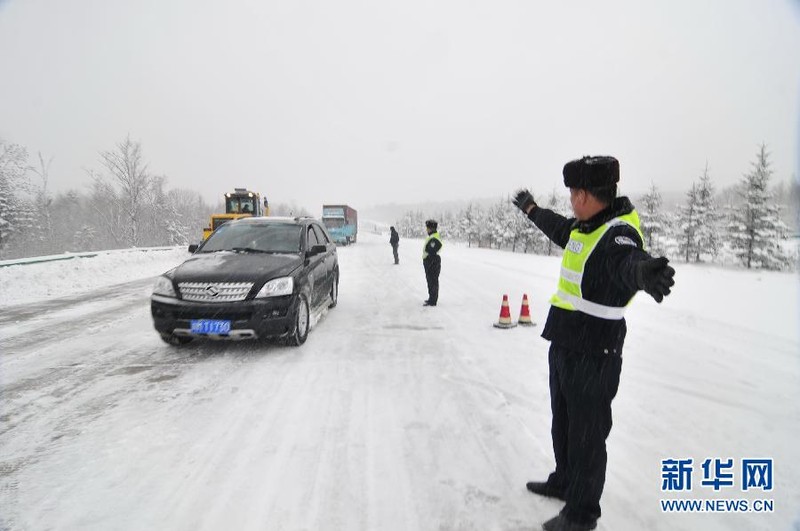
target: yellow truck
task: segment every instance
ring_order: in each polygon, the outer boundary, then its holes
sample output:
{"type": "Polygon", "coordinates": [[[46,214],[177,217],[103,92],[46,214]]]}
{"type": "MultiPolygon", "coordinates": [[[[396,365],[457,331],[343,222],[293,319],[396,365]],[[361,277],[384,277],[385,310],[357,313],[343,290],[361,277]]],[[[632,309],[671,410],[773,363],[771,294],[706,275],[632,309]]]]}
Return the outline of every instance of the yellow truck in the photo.
{"type": "Polygon", "coordinates": [[[261,193],[251,191],[243,188],[235,188],[234,192],[224,193],[225,205],[225,213],[211,214],[209,225],[203,231],[203,240],[207,239],[214,230],[230,220],[248,217],[269,216],[269,206],[267,198],[263,196],[263,203],[261,193]]]}

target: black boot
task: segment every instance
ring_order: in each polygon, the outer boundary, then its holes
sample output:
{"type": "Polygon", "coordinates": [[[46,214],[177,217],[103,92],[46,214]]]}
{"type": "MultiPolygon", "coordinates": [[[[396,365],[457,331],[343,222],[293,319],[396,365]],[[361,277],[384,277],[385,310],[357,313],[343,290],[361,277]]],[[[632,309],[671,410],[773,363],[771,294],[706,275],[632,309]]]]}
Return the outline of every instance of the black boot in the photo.
{"type": "Polygon", "coordinates": [[[565,493],[566,489],[553,486],[545,482],[528,482],[526,485],[527,490],[533,493],[548,497],[556,498],[565,501],[565,493]]]}
{"type": "Polygon", "coordinates": [[[546,531],[590,531],[596,528],[596,521],[589,523],[580,523],[571,521],[561,514],[549,520],[542,525],[542,528],[546,531]]]}

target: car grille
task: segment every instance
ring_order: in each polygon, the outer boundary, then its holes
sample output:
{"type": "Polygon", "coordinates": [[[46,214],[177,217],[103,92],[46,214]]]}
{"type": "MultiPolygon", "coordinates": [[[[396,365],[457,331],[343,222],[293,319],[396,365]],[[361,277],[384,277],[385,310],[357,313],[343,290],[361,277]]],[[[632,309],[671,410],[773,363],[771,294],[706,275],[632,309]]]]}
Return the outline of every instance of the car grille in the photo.
{"type": "Polygon", "coordinates": [[[244,300],[252,288],[253,283],[209,283],[185,282],[178,284],[181,296],[183,300],[205,302],[234,302],[244,300]]]}

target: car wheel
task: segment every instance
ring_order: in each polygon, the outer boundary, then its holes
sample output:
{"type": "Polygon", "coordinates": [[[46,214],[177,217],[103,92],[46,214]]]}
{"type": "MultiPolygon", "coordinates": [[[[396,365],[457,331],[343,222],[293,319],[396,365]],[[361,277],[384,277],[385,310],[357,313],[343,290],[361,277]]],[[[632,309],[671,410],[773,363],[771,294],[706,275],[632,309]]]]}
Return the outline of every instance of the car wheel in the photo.
{"type": "Polygon", "coordinates": [[[194,339],[190,337],[183,337],[172,334],[165,333],[161,333],[160,338],[166,343],[173,346],[177,346],[184,345],[192,341],[194,339]]]}
{"type": "Polygon", "coordinates": [[[295,324],[294,329],[288,340],[289,345],[300,346],[305,342],[309,332],[310,324],[310,318],[309,305],[305,295],[300,295],[298,301],[298,306],[295,315],[295,324]]]}
{"type": "Polygon", "coordinates": [[[333,308],[337,306],[338,300],[338,283],[339,279],[338,276],[338,272],[335,272],[330,292],[329,294],[331,301],[328,308],[333,308]]]}

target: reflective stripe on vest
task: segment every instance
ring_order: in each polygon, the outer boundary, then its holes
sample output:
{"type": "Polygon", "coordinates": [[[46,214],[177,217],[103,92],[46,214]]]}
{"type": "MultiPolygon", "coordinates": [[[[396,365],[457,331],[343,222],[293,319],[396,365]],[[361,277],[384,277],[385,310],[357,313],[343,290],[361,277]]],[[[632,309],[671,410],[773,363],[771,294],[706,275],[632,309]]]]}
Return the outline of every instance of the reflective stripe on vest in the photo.
{"type": "Polygon", "coordinates": [[[435,232],[431,234],[426,238],[426,239],[423,246],[423,260],[427,258],[428,254],[426,250],[429,243],[432,239],[436,239],[443,247],[443,243],[438,233],[439,232],[435,232]]]}
{"type": "Polygon", "coordinates": [[[586,264],[592,253],[610,228],[623,224],[627,224],[636,230],[643,242],[644,240],[640,227],[638,214],[634,212],[612,219],[589,234],[584,234],[575,229],[571,231],[569,241],[565,248],[562,259],[561,270],[557,292],[551,297],[550,302],[553,306],[570,311],[579,311],[599,318],[611,320],[619,320],[623,318],[626,307],[631,302],[632,297],[625,306],[618,307],[604,305],[584,299],[581,288],[586,264]]]}

